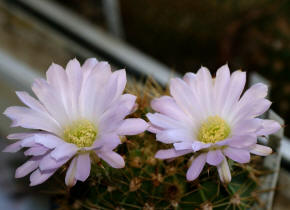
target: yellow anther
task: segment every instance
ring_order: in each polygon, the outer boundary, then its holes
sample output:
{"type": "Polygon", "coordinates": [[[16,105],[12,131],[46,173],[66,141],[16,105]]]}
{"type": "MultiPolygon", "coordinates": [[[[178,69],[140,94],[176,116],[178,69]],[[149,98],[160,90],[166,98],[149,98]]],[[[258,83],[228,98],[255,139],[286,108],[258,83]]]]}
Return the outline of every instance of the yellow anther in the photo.
{"type": "Polygon", "coordinates": [[[215,143],[222,140],[227,138],[229,136],[230,132],[231,131],[229,126],[226,121],[221,118],[218,116],[210,116],[212,117],[208,117],[206,121],[203,123],[202,124],[199,130],[198,136],[198,140],[205,143],[215,143]]]}
{"type": "Polygon", "coordinates": [[[97,134],[97,130],[96,128],[90,121],[86,120],[78,120],[69,126],[65,129],[63,134],[63,138],[66,142],[75,144],[76,145],[81,148],[84,147],[91,147],[96,138],[97,134]]]}

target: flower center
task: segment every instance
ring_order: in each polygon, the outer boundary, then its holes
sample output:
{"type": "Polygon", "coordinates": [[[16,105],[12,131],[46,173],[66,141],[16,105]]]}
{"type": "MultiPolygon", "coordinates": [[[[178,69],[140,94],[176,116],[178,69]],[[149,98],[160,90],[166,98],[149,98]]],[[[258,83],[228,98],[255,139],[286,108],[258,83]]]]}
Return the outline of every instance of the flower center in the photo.
{"type": "Polygon", "coordinates": [[[90,121],[82,119],[75,122],[69,126],[64,130],[63,137],[66,142],[75,144],[76,145],[81,148],[84,147],[88,147],[92,146],[93,142],[94,142],[97,135],[97,130],[96,128],[90,121]]]}
{"type": "Polygon", "coordinates": [[[212,117],[208,117],[207,119],[201,126],[198,133],[198,140],[205,143],[215,143],[224,139],[228,137],[231,131],[229,125],[226,123],[227,122],[218,116],[210,116],[212,117]]]}

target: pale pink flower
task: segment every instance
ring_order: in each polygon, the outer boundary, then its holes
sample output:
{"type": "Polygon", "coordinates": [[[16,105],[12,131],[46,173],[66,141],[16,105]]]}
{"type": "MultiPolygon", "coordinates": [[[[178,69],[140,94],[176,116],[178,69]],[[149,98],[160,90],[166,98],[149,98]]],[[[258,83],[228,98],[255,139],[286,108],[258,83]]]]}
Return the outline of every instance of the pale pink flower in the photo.
{"type": "Polygon", "coordinates": [[[32,85],[32,89],[38,100],[32,97],[27,92],[16,92],[17,96],[28,107],[16,106],[7,108],[4,114],[12,120],[12,127],[18,126],[29,129],[35,129],[30,133],[17,133],[8,135],[8,139],[19,139],[16,143],[10,145],[5,148],[3,152],[16,152],[23,148],[27,148],[24,154],[32,157],[16,170],[16,178],[24,177],[33,171],[30,177],[31,186],[37,185],[42,183],[55,173],[61,166],[71,160],[69,167],[66,173],[65,181],[68,186],[74,186],[77,180],[84,181],[89,177],[91,165],[90,153],[94,152],[98,157],[102,159],[114,168],[122,168],[125,164],[122,156],[113,151],[121,142],[119,136],[128,135],[135,135],[143,132],[148,126],[144,120],[136,118],[124,119],[127,115],[131,113],[135,104],[136,96],[129,94],[122,94],[126,84],[126,74],[125,70],[119,70],[112,73],[108,62],[98,62],[96,59],[92,58],[87,60],[81,67],[76,59],[71,60],[67,65],[65,70],[60,66],[56,64],[52,64],[49,68],[46,74],[47,80],[41,79],[36,80],[32,85]]]}
{"type": "Polygon", "coordinates": [[[183,79],[175,78],[170,81],[170,92],[171,96],[163,96],[152,101],[151,106],[157,113],[147,115],[151,125],[149,131],[156,133],[157,140],[167,144],[173,144],[173,149],[159,150],[155,156],[160,159],[166,159],[173,158],[190,153],[194,153],[191,165],[187,172],[187,179],[191,181],[198,177],[206,163],[217,167],[220,178],[223,182],[230,182],[231,176],[226,157],[231,159],[240,163],[246,163],[250,161],[250,153],[264,156],[269,154],[273,151],[269,147],[257,144],[257,137],[271,134],[280,129],[281,125],[272,120],[264,120],[257,117],[269,109],[271,102],[265,98],[267,94],[267,86],[260,83],[256,84],[251,87],[242,95],[243,90],[246,82],[246,73],[241,71],[235,71],[230,76],[230,71],[227,65],[223,65],[216,73],[216,78],[213,78],[207,68],[202,67],[196,74],[192,73],[186,73],[183,79]]]}

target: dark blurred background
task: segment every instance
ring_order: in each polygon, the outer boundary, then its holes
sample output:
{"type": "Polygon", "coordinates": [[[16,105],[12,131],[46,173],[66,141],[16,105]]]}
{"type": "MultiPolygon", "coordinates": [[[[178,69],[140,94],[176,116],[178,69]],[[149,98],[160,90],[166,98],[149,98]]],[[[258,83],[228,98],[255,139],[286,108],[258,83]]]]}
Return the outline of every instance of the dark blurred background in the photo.
{"type": "MultiPolygon", "coordinates": [[[[148,0],[120,0],[121,14],[125,40],[129,43],[157,59],[176,71],[183,73],[190,71],[196,71],[202,64],[214,71],[222,65],[228,62],[231,68],[257,72],[269,80],[272,88],[271,97],[273,104],[272,108],[284,118],[286,122],[290,120],[290,35],[290,2],[286,0],[241,0],[237,1],[227,0],[206,0],[202,1],[182,0],[160,0],[156,1],[148,0]]],[[[72,9],[95,24],[107,29],[101,8],[101,1],[91,0],[57,0],[64,5],[72,9]]],[[[286,128],[286,135],[290,135],[290,130],[286,128]]]]}
{"type": "MultiPolygon", "coordinates": [[[[287,126],[290,118],[290,2],[286,0],[205,0],[201,1],[185,0],[47,0],[0,0],[0,111],[3,112],[6,106],[20,104],[13,91],[21,89],[28,90],[31,83],[35,77],[43,76],[49,65],[53,62],[65,65],[69,59],[76,57],[81,60],[92,56],[102,60],[106,60],[113,64],[113,68],[126,68],[130,77],[143,78],[149,74],[162,84],[166,83],[173,73],[180,74],[190,71],[196,72],[201,65],[206,66],[213,72],[227,62],[232,70],[240,69],[249,72],[250,81],[254,82],[261,81],[270,85],[270,98],[273,102],[272,109],[285,120],[285,135],[290,137],[290,130],[287,126]]],[[[290,143],[285,136],[281,149],[283,154],[283,166],[279,181],[284,187],[275,199],[275,209],[288,209],[290,194],[290,177],[287,171],[290,167],[290,143]]],[[[0,186],[8,180],[11,187],[16,181],[12,178],[16,165],[7,170],[7,154],[1,154],[0,169],[0,175],[4,170],[9,171],[0,177],[0,186]]],[[[3,139],[10,132],[8,120],[1,115],[0,120],[0,134],[3,139]]],[[[2,203],[3,196],[0,189],[0,209],[10,209],[2,203]]],[[[8,143],[4,139],[0,144],[1,148],[8,143]]],[[[13,209],[25,209],[18,206],[13,209]]]]}

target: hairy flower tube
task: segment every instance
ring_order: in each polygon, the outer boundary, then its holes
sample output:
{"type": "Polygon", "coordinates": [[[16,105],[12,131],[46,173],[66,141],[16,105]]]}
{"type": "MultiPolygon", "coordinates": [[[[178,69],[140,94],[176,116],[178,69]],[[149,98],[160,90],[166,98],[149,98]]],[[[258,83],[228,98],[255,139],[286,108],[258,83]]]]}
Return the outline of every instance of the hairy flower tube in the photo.
{"type": "Polygon", "coordinates": [[[175,78],[170,81],[170,92],[171,96],[164,96],[154,99],[151,103],[152,108],[157,113],[150,113],[146,115],[150,121],[150,126],[148,130],[156,134],[156,139],[166,144],[173,144],[173,148],[165,150],[159,150],[156,155],[156,158],[163,159],[169,159],[184,155],[189,153],[193,153],[192,161],[186,175],[189,181],[195,180],[200,174],[206,163],[217,167],[221,181],[226,182],[231,182],[231,176],[230,171],[226,157],[240,163],[246,163],[250,161],[250,153],[262,156],[268,155],[273,151],[269,147],[257,144],[257,137],[272,134],[281,128],[281,125],[272,120],[265,120],[257,117],[269,109],[271,102],[265,98],[267,94],[267,86],[260,83],[254,85],[247,90],[242,94],[246,81],[246,73],[241,71],[236,71],[231,74],[227,65],[223,65],[216,73],[216,77],[212,78],[211,74],[207,68],[201,67],[197,73],[186,73],[183,79],[175,78]]]}
{"type": "Polygon", "coordinates": [[[90,154],[94,153],[114,168],[122,168],[125,164],[123,158],[117,153],[113,151],[121,142],[119,137],[125,135],[135,135],[143,132],[148,126],[144,120],[137,118],[133,118],[125,119],[126,116],[132,112],[135,105],[136,96],[129,94],[122,94],[126,85],[126,74],[125,70],[119,70],[111,73],[110,65],[106,62],[98,62],[95,58],[90,58],[81,66],[77,59],[70,60],[65,69],[56,64],[52,64],[49,68],[46,74],[46,80],[42,79],[37,80],[32,84],[32,89],[37,98],[36,99],[25,92],[16,92],[17,96],[28,107],[18,106],[9,107],[5,110],[4,114],[12,120],[12,127],[18,126],[29,129],[33,129],[33,132],[9,134],[8,139],[17,140],[16,142],[7,146],[3,152],[16,152],[23,148],[27,149],[24,154],[32,157],[16,170],[16,178],[24,177],[32,172],[30,178],[31,186],[41,184],[54,174],[60,167],[70,161],[66,174],[65,181],[66,185],[73,186],[78,181],[84,181],[89,177],[91,166],[91,161],[90,154]]]}

